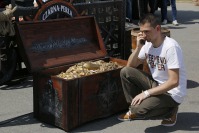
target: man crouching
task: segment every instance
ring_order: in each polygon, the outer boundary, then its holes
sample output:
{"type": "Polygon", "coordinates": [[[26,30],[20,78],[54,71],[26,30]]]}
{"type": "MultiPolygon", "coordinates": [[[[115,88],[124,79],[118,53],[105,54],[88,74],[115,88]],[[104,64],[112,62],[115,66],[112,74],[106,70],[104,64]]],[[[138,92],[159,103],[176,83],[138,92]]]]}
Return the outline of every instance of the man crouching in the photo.
{"type": "Polygon", "coordinates": [[[152,14],[147,14],[141,18],[139,24],[140,28],[140,32],[137,37],[137,46],[133,53],[130,56],[128,60],[127,66],[122,69],[120,74],[124,93],[126,100],[130,105],[128,112],[118,117],[118,119],[123,121],[128,120],[149,118],[162,116],[164,118],[161,124],[165,126],[174,126],[177,120],[177,116],[178,106],[182,103],[183,99],[186,94],[186,90],[187,82],[184,63],[183,58],[182,51],[178,43],[173,39],[163,35],[161,32],[161,22],[158,17],[157,17],[152,14]],[[148,74],[135,68],[146,61],[150,69],[151,75],[148,74]],[[164,115],[167,114],[167,116],[164,115]]]}

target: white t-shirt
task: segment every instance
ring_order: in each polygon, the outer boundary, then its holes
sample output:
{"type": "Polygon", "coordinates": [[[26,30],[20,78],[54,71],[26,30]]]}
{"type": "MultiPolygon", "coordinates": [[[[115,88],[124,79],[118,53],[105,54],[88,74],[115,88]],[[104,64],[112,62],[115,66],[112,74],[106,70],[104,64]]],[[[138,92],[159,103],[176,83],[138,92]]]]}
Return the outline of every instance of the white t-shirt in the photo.
{"type": "Polygon", "coordinates": [[[151,42],[146,42],[144,46],[142,47],[138,56],[138,58],[142,59],[146,59],[152,75],[152,77],[160,84],[158,85],[162,84],[168,80],[168,69],[172,69],[179,68],[179,85],[175,88],[172,89],[167,92],[171,94],[171,95],[174,100],[179,103],[182,103],[183,100],[185,95],[186,95],[187,84],[187,80],[186,76],[184,63],[183,58],[182,51],[179,45],[174,39],[167,37],[165,37],[164,42],[157,48],[155,48],[153,47],[151,42]]]}

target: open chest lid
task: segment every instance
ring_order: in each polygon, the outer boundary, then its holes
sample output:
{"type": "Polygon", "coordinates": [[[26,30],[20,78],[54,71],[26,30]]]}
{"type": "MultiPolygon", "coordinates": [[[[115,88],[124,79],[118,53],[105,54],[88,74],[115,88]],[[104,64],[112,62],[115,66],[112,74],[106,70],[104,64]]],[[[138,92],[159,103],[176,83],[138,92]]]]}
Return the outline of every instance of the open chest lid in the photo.
{"type": "Polygon", "coordinates": [[[32,22],[21,22],[16,24],[18,45],[21,54],[25,64],[30,71],[33,72],[43,69],[63,65],[76,63],[82,61],[90,60],[105,57],[107,54],[105,46],[98,27],[94,17],[86,16],[87,17],[67,18],[60,19],[32,22]]]}

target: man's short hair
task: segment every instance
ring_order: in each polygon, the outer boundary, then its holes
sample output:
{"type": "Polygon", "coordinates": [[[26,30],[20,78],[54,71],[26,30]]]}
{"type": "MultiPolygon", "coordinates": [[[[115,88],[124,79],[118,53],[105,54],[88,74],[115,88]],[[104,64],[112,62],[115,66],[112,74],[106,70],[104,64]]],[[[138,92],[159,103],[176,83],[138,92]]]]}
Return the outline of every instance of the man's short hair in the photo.
{"type": "Polygon", "coordinates": [[[140,19],[139,25],[144,25],[146,23],[150,23],[150,24],[154,29],[157,25],[161,25],[161,23],[160,18],[154,15],[154,14],[149,13],[147,14],[146,14],[142,17],[140,19]]]}

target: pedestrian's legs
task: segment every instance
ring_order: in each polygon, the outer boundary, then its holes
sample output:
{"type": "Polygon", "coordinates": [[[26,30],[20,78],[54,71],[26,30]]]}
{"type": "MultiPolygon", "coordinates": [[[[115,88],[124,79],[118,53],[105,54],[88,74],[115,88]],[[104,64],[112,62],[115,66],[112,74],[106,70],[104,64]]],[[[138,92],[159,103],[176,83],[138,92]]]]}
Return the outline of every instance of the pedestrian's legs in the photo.
{"type": "Polygon", "coordinates": [[[138,7],[139,17],[140,18],[142,18],[146,12],[146,7],[147,9],[145,2],[145,0],[137,0],[138,7]]]}
{"type": "Polygon", "coordinates": [[[177,20],[177,17],[176,19],[177,15],[177,11],[176,4],[176,0],[171,0],[171,4],[172,12],[172,17],[173,21],[177,20]]]}
{"type": "Polygon", "coordinates": [[[167,20],[167,0],[162,0],[161,3],[161,9],[162,21],[165,20],[167,20]]]}
{"type": "Polygon", "coordinates": [[[126,17],[131,20],[129,21],[132,21],[132,0],[126,0],[126,17]]]}

